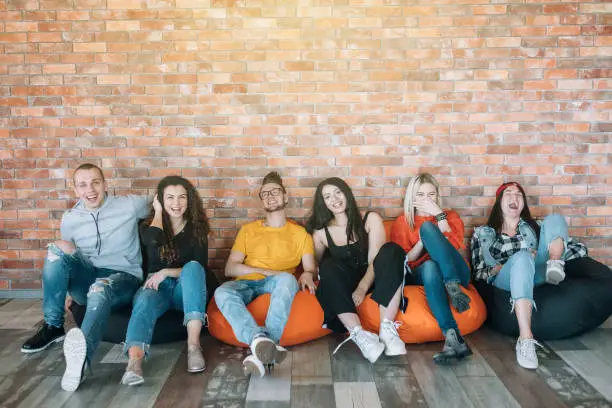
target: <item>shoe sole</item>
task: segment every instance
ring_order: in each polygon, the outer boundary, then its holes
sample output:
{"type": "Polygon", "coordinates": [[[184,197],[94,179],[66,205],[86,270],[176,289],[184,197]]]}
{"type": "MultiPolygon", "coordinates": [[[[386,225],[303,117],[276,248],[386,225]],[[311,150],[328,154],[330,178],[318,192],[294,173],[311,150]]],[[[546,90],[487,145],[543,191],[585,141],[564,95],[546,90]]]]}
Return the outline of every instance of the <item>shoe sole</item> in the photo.
{"type": "Polygon", "coordinates": [[[139,374],[132,373],[132,375],[127,376],[127,373],[125,373],[121,381],[121,384],[131,386],[135,386],[143,384],[145,382],[143,377],[138,375],[139,374]]]}
{"type": "Polygon", "coordinates": [[[21,352],[27,354],[39,352],[44,350],[56,343],[64,341],[66,335],[62,335],[62,336],[55,339],[51,341],[44,346],[40,348],[36,349],[27,349],[21,348],[21,352]]]}
{"type": "Polygon", "coordinates": [[[205,371],[206,370],[206,366],[202,367],[204,368],[199,368],[195,369],[191,368],[192,369],[188,368],[187,371],[187,372],[192,373],[200,373],[205,371]]]}
{"type": "Polygon", "coordinates": [[[453,356],[437,356],[439,357],[434,356],[433,360],[435,364],[442,365],[448,365],[452,364],[472,355],[474,353],[470,350],[468,350],[461,353],[452,355],[453,356]]]}
{"type": "Polygon", "coordinates": [[[547,271],[546,276],[546,282],[550,284],[557,285],[565,279],[565,274],[557,270],[550,270],[552,271],[547,271]]]}
{"type": "Polygon", "coordinates": [[[256,346],[254,351],[255,357],[261,361],[264,366],[275,363],[277,351],[275,343],[272,341],[260,341],[256,346]]]}
{"type": "Polygon", "coordinates": [[[275,360],[274,362],[275,364],[279,364],[283,362],[287,356],[288,354],[288,350],[281,348],[275,346],[275,360]]]}
{"type": "Polygon", "coordinates": [[[63,348],[66,362],[66,369],[61,381],[61,388],[66,391],[75,391],[81,383],[83,365],[85,361],[87,347],[85,337],[80,329],[72,329],[65,337],[63,348]]]}
{"type": "Polygon", "coordinates": [[[401,351],[397,352],[388,352],[386,347],[385,346],[384,354],[387,356],[391,357],[396,356],[405,355],[407,354],[407,350],[405,348],[401,351]]]}
{"type": "Polygon", "coordinates": [[[260,371],[258,366],[252,362],[248,361],[243,363],[243,372],[246,376],[254,374],[260,376],[258,377],[263,377],[265,374],[265,369],[263,373],[260,371]]]}
{"type": "Polygon", "coordinates": [[[536,370],[539,366],[540,365],[533,366],[529,366],[523,365],[519,363],[518,363],[520,367],[530,370],[536,370]]]}

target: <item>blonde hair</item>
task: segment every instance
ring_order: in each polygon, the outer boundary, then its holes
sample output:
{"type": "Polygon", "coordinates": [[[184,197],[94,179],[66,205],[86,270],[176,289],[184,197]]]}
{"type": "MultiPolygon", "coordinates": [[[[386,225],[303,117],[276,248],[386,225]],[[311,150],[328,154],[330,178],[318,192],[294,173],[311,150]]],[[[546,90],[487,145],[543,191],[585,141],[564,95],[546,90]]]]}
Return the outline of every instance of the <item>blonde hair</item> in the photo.
{"type": "Polygon", "coordinates": [[[408,184],[404,199],[404,213],[406,220],[411,228],[414,228],[415,209],[414,204],[416,195],[420,187],[424,184],[431,184],[435,187],[437,195],[436,203],[441,207],[442,207],[439,189],[439,184],[435,178],[429,173],[422,173],[417,176],[413,177],[408,184]]]}

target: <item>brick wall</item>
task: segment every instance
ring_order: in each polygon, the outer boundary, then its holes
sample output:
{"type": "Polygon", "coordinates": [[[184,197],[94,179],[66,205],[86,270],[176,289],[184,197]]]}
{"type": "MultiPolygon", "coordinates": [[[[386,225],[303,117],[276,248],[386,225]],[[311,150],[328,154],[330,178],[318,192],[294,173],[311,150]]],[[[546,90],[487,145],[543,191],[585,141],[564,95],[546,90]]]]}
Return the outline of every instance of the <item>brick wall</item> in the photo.
{"type": "Polygon", "coordinates": [[[527,184],[531,207],[538,216],[558,211],[568,217],[572,234],[588,244],[593,256],[612,264],[612,3],[596,1],[399,0],[0,0],[0,289],[38,289],[46,242],[59,237],[59,217],[72,203],[69,170],[85,160],[104,166],[114,192],[150,193],[161,176],[179,173],[196,183],[204,198],[214,227],[209,255],[220,268],[241,222],[261,215],[253,191],[262,174],[273,168],[281,170],[289,187],[293,217],[306,215],[316,183],[325,176],[341,176],[353,186],[361,204],[392,218],[400,213],[405,179],[425,169],[440,177],[447,205],[458,209],[469,227],[483,222],[498,183],[512,178],[527,184]]]}

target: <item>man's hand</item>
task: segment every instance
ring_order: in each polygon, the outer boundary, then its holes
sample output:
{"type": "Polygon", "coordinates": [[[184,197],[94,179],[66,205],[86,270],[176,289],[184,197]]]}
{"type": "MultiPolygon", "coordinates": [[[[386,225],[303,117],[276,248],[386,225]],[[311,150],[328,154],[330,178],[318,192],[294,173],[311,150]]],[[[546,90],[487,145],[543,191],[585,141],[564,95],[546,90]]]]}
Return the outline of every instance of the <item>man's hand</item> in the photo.
{"type": "Polygon", "coordinates": [[[357,307],[362,303],[365,298],[367,291],[358,286],[352,294],[352,298],[356,307],[357,307]]]}
{"type": "Polygon", "coordinates": [[[149,276],[143,286],[146,288],[152,289],[157,291],[160,283],[164,281],[165,280],[167,276],[165,270],[166,269],[163,269],[159,271],[150,275],[149,276]]]}
{"type": "Polygon", "coordinates": [[[313,279],[313,274],[310,272],[303,272],[300,276],[299,281],[298,281],[302,290],[309,290],[310,294],[314,294],[316,289],[313,279]]]}

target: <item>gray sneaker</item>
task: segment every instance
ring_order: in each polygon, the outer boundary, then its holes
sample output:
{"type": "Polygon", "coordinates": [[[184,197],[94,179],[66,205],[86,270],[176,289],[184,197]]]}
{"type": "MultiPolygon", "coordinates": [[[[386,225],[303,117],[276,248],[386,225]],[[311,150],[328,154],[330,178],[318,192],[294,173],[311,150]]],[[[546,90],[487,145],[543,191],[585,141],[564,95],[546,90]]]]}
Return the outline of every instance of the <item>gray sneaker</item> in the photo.
{"type": "Polygon", "coordinates": [[[202,351],[200,347],[194,347],[188,346],[187,355],[187,371],[191,373],[196,373],[203,372],[206,368],[205,360],[203,356],[202,351]]]}
{"type": "Polygon", "coordinates": [[[457,333],[455,329],[448,329],[445,335],[445,343],[441,352],[435,354],[433,358],[434,362],[441,365],[453,363],[473,354],[471,350],[461,335],[457,333]]]}

